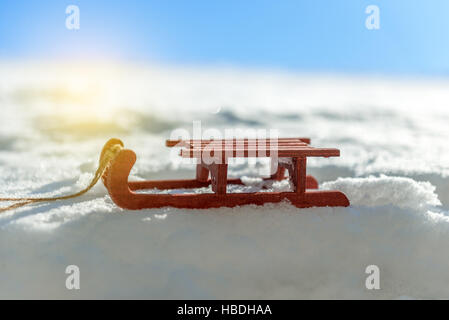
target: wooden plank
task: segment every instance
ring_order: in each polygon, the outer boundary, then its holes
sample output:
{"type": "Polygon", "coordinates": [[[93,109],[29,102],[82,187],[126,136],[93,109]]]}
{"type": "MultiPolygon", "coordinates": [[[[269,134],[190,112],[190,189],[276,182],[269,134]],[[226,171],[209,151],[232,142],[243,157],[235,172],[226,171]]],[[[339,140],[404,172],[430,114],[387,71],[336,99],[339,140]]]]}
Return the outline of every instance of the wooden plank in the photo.
{"type": "Polygon", "coordinates": [[[196,179],[199,181],[204,182],[208,180],[209,174],[209,170],[205,167],[200,164],[197,164],[196,171],[196,179]]]}
{"type": "Polygon", "coordinates": [[[227,173],[228,165],[226,164],[212,164],[208,165],[203,163],[201,164],[204,168],[205,166],[209,172],[210,170],[212,191],[216,193],[221,195],[226,194],[227,180],[227,173]]]}
{"type": "MultiPolygon", "coordinates": [[[[151,189],[155,188],[161,190],[179,189],[183,189],[198,188],[207,187],[211,184],[211,180],[209,179],[206,181],[199,181],[196,179],[180,179],[178,180],[165,180],[135,181],[131,181],[128,183],[130,190],[134,191],[138,190],[151,189]]],[[[318,189],[318,184],[315,178],[310,175],[306,177],[306,189],[318,189]]],[[[238,178],[227,178],[227,185],[233,184],[240,185],[244,185],[243,181],[238,178]]],[[[272,180],[269,176],[263,179],[266,180],[272,180]]]]}
{"type": "Polygon", "coordinates": [[[242,146],[238,145],[233,146],[231,145],[215,145],[211,144],[204,147],[200,146],[188,148],[184,148],[181,150],[189,151],[204,152],[208,152],[213,150],[218,151],[244,150],[253,151],[262,151],[269,150],[274,151],[278,150],[279,151],[302,150],[316,150],[321,148],[314,148],[307,145],[289,145],[281,146],[277,145],[273,146],[257,145],[246,145],[242,146]]]}
{"type": "MultiPolygon", "coordinates": [[[[263,138],[231,138],[229,139],[194,139],[180,140],[182,139],[176,140],[166,140],[166,144],[169,145],[174,145],[181,142],[191,143],[196,142],[201,142],[222,141],[252,141],[263,140],[263,138]]],[[[311,140],[308,138],[298,137],[300,138],[265,138],[265,140],[269,140],[288,141],[301,141],[306,143],[311,140]]]]}
{"type": "Polygon", "coordinates": [[[249,141],[251,142],[245,141],[229,141],[225,142],[221,141],[201,142],[189,144],[186,144],[179,147],[185,147],[189,148],[196,147],[201,147],[209,145],[226,146],[245,145],[250,145],[254,146],[261,145],[266,145],[268,146],[273,145],[296,146],[309,146],[309,145],[303,142],[299,141],[278,141],[278,142],[263,140],[259,140],[261,141],[249,141]]]}
{"type": "Polygon", "coordinates": [[[306,157],[298,157],[295,162],[296,168],[295,172],[297,177],[296,178],[297,184],[296,188],[296,192],[301,195],[305,194],[306,188],[306,157]]]}
{"type": "Polygon", "coordinates": [[[295,156],[323,157],[338,157],[340,154],[340,150],[336,149],[322,148],[318,148],[310,149],[312,148],[296,149],[258,149],[222,149],[200,150],[196,149],[188,150],[181,150],[181,156],[186,157],[198,157],[204,154],[213,156],[216,155],[225,155],[229,157],[250,157],[260,155],[262,154],[268,156],[288,157],[295,156]]]}
{"type": "Polygon", "coordinates": [[[215,143],[191,145],[183,146],[183,148],[190,149],[198,149],[203,150],[206,148],[210,149],[214,148],[219,149],[238,148],[253,148],[251,149],[258,148],[268,149],[279,148],[289,148],[306,147],[310,146],[306,144],[301,142],[291,142],[287,143],[281,143],[277,144],[263,143],[254,144],[242,143],[215,143]]]}
{"type": "MultiPolygon", "coordinates": [[[[217,140],[209,139],[200,140],[200,139],[195,140],[191,139],[185,140],[166,140],[166,146],[169,147],[182,146],[186,146],[196,144],[207,144],[213,142],[232,142],[230,141],[237,142],[256,142],[259,140],[263,140],[265,139],[253,139],[240,138],[236,139],[215,139],[217,140]]],[[[267,138],[264,140],[270,141],[278,141],[278,143],[283,142],[298,142],[303,143],[310,144],[310,138],[300,137],[302,138],[283,138],[273,139],[267,138]]]]}
{"type": "Polygon", "coordinates": [[[276,149],[272,150],[268,149],[261,149],[257,148],[253,149],[215,149],[209,150],[187,149],[181,150],[180,155],[185,158],[202,157],[204,152],[206,156],[227,158],[232,157],[271,157],[275,156],[280,157],[296,157],[300,156],[311,157],[336,157],[340,155],[339,149],[327,148],[303,148],[281,149],[276,149]]]}

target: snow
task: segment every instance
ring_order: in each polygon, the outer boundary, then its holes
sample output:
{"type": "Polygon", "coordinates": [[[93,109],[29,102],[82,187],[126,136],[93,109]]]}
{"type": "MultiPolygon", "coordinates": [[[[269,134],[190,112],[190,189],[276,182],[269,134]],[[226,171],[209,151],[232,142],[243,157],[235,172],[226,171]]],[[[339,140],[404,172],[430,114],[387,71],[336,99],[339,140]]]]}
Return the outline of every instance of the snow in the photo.
{"type": "MultiPolygon", "coordinates": [[[[96,167],[101,146],[111,137],[121,138],[126,146],[138,153],[131,179],[187,178],[194,175],[194,166],[180,161],[178,156],[163,145],[176,127],[192,132],[192,121],[201,120],[202,129],[278,129],[281,136],[311,136],[313,145],[340,148],[341,158],[310,159],[308,169],[319,181],[321,188],[342,190],[351,201],[351,207],[298,209],[287,203],[206,210],[187,210],[166,208],[133,212],[120,209],[111,200],[101,183],[79,199],[31,206],[0,214],[0,298],[288,298],[381,298],[385,299],[424,298],[449,298],[449,253],[449,182],[448,122],[449,116],[449,82],[444,79],[398,79],[316,74],[292,74],[269,70],[200,69],[128,65],[74,65],[3,62],[0,66],[0,196],[52,196],[76,192],[88,184],[96,167]],[[70,291],[65,288],[65,268],[72,263],[80,267],[81,290],[70,291]],[[365,268],[372,264],[379,265],[381,290],[367,290],[365,268]]],[[[263,182],[253,177],[266,169],[269,163],[235,163],[230,169],[232,175],[244,176],[245,186],[231,186],[229,192],[253,192],[261,189],[263,182]]],[[[288,182],[266,183],[268,190],[288,190],[288,182]]],[[[208,187],[193,192],[210,192],[208,187]]]]}
{"type": "Polygon", "coordinates": [[[326,182],[322,185],[322,189],[335,190],[339,190],[345,193],[350,199],[353,206],[365,206],[372,207],[390,205],[402,208],[408,208],[412,209],[419,208],[425,208],[442,205],[435,193],[435,187],[428,182],[424,182],[416,181],[412,179],[403,177],[391,177],[383,175],[379,177],[370,176],[363,178],[338,178],[336,181],[326,182]]]}

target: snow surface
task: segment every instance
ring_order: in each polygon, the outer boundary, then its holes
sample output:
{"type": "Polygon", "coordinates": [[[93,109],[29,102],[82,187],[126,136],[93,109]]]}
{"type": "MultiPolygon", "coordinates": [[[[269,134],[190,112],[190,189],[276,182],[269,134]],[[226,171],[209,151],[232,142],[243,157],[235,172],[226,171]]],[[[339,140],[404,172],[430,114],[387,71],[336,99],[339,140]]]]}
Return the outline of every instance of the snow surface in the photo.
{"type": "MultiPolygon", "coordinates": [[[[0,214],[0,298],[289,298],[449,298],[449,215],[448,153],[449,81],[432,79],[413,80],[284,73],[269,70],[199,69],[100,64],[86,65],[42,64],[5,62],[0,64],[0,196],[51,196],[74,192],[86,186],[92,177],[102,145],[111,137],[120,137],[127,147],[136,151],[138,159],[132,173],[132,179],[186,178],[194,174],[193,166],[179,161],[178,157],[163,144],[176,127],[192,131],[192,121],[201,120],[202,128],[278,129],[281,136],[310,136],[314,145],[341,148],[341,158],[310,159],[308,170],[319,180],[321,188],[342,190],[352,202],[350,208],[320,208],[298,209],[287,203],[206,210],[184,210],[169,208],[131,212],[115,207],[101,183],[85,196],[69,201],[38,205],[0,214]],[[82,290],[70,291],[65,288],[65,268],[72,263],[80,267],[82,290]],[[367,290],[365,268],[372,263],[380,267],[381,290],[367,290]]],[[[230,187],[230,192],[259,191],[263,183],[252,177],[268,167],[267,162],[249,163],[234,164],[230,170],[233,175],[245,177],[246,186],[230,187]]],[[[267,185],[268,190],[287,190],[289,185],[283,182],[267,185]]],[[[211,192],[206,187],[193,192],[211,192]]]]}

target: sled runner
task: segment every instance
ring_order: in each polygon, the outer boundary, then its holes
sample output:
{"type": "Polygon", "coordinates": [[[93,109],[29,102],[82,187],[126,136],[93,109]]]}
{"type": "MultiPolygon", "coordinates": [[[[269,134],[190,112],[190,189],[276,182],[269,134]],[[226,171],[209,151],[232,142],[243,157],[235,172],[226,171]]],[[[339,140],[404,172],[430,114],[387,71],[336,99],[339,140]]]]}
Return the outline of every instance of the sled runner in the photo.
{"type": "Polygon", "coordinates": [[[242,139],[220,140],[166,140],[166,147],[181,147],[180,157],[197,159],[196,179],[143,181],[129,182],[128,176],[136,160],[136,154],[131,150],[123,149],[123,143],[117,139],[110,139],[103,149],[102,156],[105,151],[115,145],[120,146],[120,150],[103,175],[102,179],[113,201],[122,208],[133,209],[158,208],[168,206],[180,208],[196,208],[201,209],[223,207],[231,207],[250,204],[262,205],[266,203],[275,203],[288,200],[297,207],[349,206],[349,201],[343,193],[338,191],[326,191],[312,190],[318,188],[318,183],[314,177],[306,175],[306,167],[307,157],[334,157],[340,155],[340,150],[328,148],[314,148],[309,145],[311,139],[305,138],[281,138],[262,140],[242,139]],[[283,180],[286,169],[293,191],[287,192],[227,193],[227,184],[244,184],[240,179],[228,179],[227,175],[228,165],[228,159],[239,157],[269,157],[276,168],[275,173],[264,179],[283,180]],[[156,188],[160,190],[198,188],[211,186],[213,193],[191,194],[142,194],[133,191],[156,188]]]}

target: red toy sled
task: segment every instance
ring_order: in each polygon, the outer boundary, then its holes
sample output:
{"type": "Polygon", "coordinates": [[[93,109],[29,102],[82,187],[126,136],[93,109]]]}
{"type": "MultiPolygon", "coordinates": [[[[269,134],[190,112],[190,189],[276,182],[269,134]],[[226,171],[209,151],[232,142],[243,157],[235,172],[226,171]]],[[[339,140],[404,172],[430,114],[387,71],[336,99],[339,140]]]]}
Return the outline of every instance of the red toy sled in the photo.
{"type": "Polygon", "coordinates": [[[318,188],[318,183],[314,177],[306,175],[306,163],[307,157],[332,157],[340,155],[340,151],[336,149],[311,147],[309,138],[283,138],[279,139],[256,140],[246,139],[218,140],[169,140],[165,142],[168,147],[181,146],[181,157],[197,158],[196,179],[186,180],[167,180],[128,182],[128,176],[136,160],[136,154],[131,150],[123,149],[123,143],[117,139],[112,139],[104,146],[103,151],[113,145],[120,145],[122,148],[103,175],[102,179],[113,201],[122,208],[132,209],[158,208],[167,206],[181,208],[195,208],[199,209],[223,207],[232,207],[251,204],[262,205],[266,203],[275,203],[288,200],[297,207],[349,206],[349,200],[341,191],[326,191],[312,190],[318,188]],[[240,179],[227,179],[228,159],[237,157],[270,157],[272,162],[278,162],[277,170],[272,176],[264,179],[280,180],[284,179],[285,170],[288,170],[288,174],[293,190],[288,192],[227,193],[226,188],[228,184],[244,184],[240,179]],[[137,190],[157,188],[161,190],[171,189],[200,188],[211,185],[213,193],[193,194],[143,194],[133,192],[137,190]]]}

